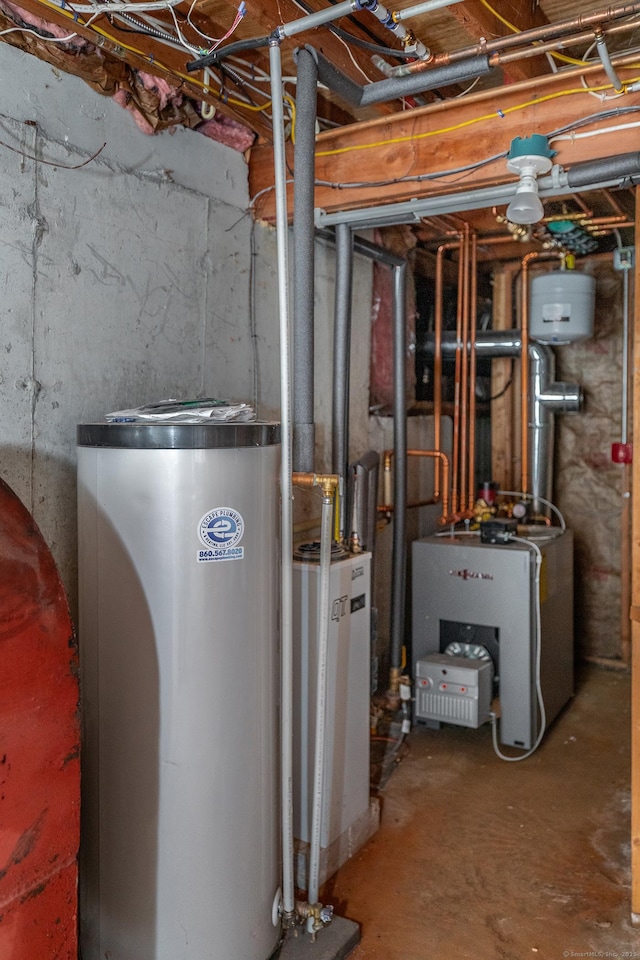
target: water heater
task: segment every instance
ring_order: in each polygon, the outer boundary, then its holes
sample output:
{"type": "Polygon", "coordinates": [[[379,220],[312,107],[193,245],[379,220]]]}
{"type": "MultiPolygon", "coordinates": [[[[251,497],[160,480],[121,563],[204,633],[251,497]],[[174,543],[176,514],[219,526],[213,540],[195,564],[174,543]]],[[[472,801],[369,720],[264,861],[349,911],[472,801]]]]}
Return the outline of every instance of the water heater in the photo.
{"type": "Polygon", "coordinates": [[[198,960],[216,955],[229,960],[267,960],[279,937],[271,919],[279,879],[277,740],[278,509],[279,427],[273,424],[103,423],[81,425],[78,430],[80,629],[84,732],[84,859],[82,875],[82,955],[85,960],[198,960]]]}
{"type": "Polygon", "coordinates": [[[530,283],[530,335],[533,340],[550,343],[563,344],[590,338],[593,334],[595,302],[595,280],[592,276],[572,270],[557,270],[535,276],[530,283]]]}

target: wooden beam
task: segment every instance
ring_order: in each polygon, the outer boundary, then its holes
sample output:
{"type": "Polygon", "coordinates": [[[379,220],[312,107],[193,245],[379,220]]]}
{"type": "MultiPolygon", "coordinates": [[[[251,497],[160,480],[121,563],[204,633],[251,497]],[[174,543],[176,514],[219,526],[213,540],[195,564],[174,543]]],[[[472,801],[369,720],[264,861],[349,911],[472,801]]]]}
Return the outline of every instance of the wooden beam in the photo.
{"type": "MultiPolygon", "coordinates": [[[[216,106],[221,113],[242,123],[264,136],[271,136],[271,126],[261,113],[235,105],[233,96],[225,103],[215,96],[205,94],[200,77],[187,74],[186,64],[194,56],[187,51],[176,50],[148,36],[140,34],[135,36],[110,24],[106,18],[102,17],[89,27],[65,15],[64,11],[35,0],[21,0],[21,6],[34,15],[76,33],[96,46],[105,59],[122,62],[133,68],[167,80],[177,85],[186,96],[197,101],[204,100],[216,106]]],[[[83,69],[83,56],[81,51],[68,59],[75,61],[64,68],[91,84],[94,65],[87,59],[83,69]]],[[[47,60],[46,40],[30,45],[20,40],[22,34],[9,34],[5,40],[33,53],[42,59],[47,60]]]]}
{"type": "MultiPolygon", "coordinates": [[[[474,39],[484,38],[488,40],[507,35],[512,31],[480,0],[465,0],[448,8],[451,14],[474,39]]],[[[538,4],[524,4],[519,0],[491,0],[490,7],[521,32],[539,26],[543,26],[549,22],[547,18],[538,4]]],[[[534,77],[549,70],[548,64],[543,55],[507,64],[502,68],[506,82],[513,82],[534,77]]]]}
{"type": "MultiPolygon", "coordinates": [[[[632,468],[632,605],[630,613],[632,619],[631,630],[632,655],[631,708],[631,888],[631,910],[633,923],[640,926],[640,621],[637,616],[640,605],[640,457],[636,454],[632,468]]],[[[640,424],[640,295],[640,262],[637,254],[640,247],[640,192],[636,187],[635,276],[635,291],[632,326],[635,335],[633,351],[633,425],[640,424]]]]}
{"type": "MultiPolygon", "coordinates": [[[[595,65],[471,95],[460,100],[453,100],[320,134],[317,139],[316,179],[344,185],[354,181],[373,182],[365,188],[345,186],[317,186],[314,205],[328,211],[362,208],[387,202],[448,194],[501,183],[516,182],[502,158],[476,170],[435,181],[405,179],[465,166],[485,157],[508,151],[512,138],[537,132],[547,134],[571,121],[594,114],[594,99],[581,87],[581,76],[592,87],[610,86],[601,66],[595,65]]],[[[577,162],[637,150],[637,131],[630,130],[582,139],[555,141],[557,163],[567,167],[577,162]]],[[[267,190],[257,203],[257,216],[273,222],[274,216],[272,150],[259,146],[252,151],[250,161],[250,195],[267,190]]],[[[619,74],[626,82],[639,74],[636,55],[631,54],[617,60],[619,74]]],[[[625,106],[640,105],[640,93],[625,95],[625,106]]]]}

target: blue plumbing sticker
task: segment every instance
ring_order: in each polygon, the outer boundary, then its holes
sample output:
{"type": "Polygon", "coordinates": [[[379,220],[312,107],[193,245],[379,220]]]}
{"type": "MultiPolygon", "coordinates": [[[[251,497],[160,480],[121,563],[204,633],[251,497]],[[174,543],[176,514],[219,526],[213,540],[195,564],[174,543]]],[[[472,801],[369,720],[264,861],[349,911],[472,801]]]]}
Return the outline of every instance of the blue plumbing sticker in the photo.
{"type": "Polygon", "coordinates": [[[197,558],[198,562],[222,561],[244,559],[244,548],[238,545],[244,535],[244,521],[242,517],[236,510],[226,507],[219,507],[210,511],[201,518],[198,527],[199,538],[205,548],[198,551],[197,558]]]}

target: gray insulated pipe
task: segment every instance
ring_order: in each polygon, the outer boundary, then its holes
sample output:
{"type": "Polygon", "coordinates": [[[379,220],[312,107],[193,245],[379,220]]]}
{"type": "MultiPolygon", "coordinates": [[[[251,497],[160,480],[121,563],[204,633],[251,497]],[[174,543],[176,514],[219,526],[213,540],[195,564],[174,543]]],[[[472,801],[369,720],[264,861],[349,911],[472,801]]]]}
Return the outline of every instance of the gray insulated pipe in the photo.
{"type": "Polygon", "coordinates": [[[634,183],[640,180],[640,152],[632,152],[580,163],[569,169],[567,175],[567,184],[572,189],[612,180],[629,180],[634,183]]]}
{"type": "Polygon", "coordinates": [[[356,83],[326,59],[321,53],[311,46],[305,46],[304,50],[308,51],[317,61],[319,80],[349,103],[356,107],[372,105],[420,93],[427,90],[473,79],[489,73],[491,69],[488,55],[475,56],[466,60],[398,78],[389,78],[363,85],[356,83]]]}
{"type": "Polygon", "coordinates": [[[318,71],[315,59],[303,48],[297,55],[296,132],[294,151],[294,204],[293,227],[294,259],[293,282],[293,335],[292,412],[293,438],[292,463],[294,471],[310,473],[314,471],[314,271],[315,263],[314,248],[315,238],[314,215],[315,153],[315,137],[318,71]]]}

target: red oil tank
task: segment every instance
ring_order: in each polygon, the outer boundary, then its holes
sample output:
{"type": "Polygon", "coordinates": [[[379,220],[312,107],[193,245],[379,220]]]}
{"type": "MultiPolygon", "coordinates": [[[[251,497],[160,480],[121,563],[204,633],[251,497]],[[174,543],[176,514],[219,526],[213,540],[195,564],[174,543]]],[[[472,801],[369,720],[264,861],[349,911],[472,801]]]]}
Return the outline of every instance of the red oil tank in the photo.
{"type": "Polygon", "coordinates": [[[79,743],[77,650],[65,595],[53,558],[31,515],[7,485],[0,480],[0,959],[6,960],[77,960],[77,858],[79,842],[79,743]]]}

